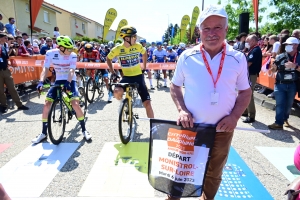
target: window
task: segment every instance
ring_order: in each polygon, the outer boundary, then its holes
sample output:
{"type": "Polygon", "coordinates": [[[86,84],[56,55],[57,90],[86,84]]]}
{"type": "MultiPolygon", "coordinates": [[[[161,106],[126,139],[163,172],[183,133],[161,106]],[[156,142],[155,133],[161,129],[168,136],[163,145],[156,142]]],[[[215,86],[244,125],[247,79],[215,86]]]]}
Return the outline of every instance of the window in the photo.
{"type": "Polygon", "coordinates": [[[31,11],[29,9],[29,4],[26,3],[25,8],[26,12],[27,12],[31,11]]]}
{"type": "Polygon", "coordinates": [[[82,23],[82,30],[85,31],[85,23],[82,23]]]}
{"type": "Polygon", "coordinates": [[[49,23],[50,23],[50,16],[48,12],[46,11],[44,11],[44,22],[49,23]]]}

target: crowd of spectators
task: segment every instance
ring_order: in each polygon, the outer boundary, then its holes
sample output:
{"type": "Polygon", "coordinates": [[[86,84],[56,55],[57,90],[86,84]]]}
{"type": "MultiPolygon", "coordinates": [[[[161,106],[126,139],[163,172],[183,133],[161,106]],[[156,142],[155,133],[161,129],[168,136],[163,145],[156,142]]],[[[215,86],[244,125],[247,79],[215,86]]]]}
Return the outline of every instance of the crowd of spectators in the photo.
{"type": "MultiPolygon", "coordinates": [[[[271,89],[264,86],[256,84],[257,79],[262,68],[265,70],[269,70],[273,73],[275,78],[274,91],[268,94],[268,97],[275,99],[276,103],[275,112],[275,123],[268,126],[271,129],[282,130],[284,126],[289,127],[290,125],[288,120],[294,100],[295,96],[298,90],[298,98],[300,93],[300,71],[298,67],[300,64],[300,57],[299,53],[300,49],[300,29],[293,30],[291,34],[288,29],[284,29],[278,34],[267,34],[262,36],[258,33],[242,33],[237,36],[235,41],[226,41],[235,49],[245,53],[248,63],[249,80],[251,83],[253,92],[258,88],[257,93],[264,93],[271,89]]],[[[251,101],[248,108],[242,115],[247,118],[243,121],[246,123],[251,123],[255,122],[255,110],[254,103],[251,101]]]]}

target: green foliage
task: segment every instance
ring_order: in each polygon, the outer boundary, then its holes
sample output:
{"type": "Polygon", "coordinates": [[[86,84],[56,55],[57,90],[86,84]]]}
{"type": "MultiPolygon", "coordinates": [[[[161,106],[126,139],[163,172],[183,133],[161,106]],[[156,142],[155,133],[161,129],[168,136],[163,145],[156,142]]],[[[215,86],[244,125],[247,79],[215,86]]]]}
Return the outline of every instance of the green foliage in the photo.
{"type": "MultiPolygon", "coordinates": [[[[272,25],[271,30],[277,33],[279,33],[284,29],[288,29],[291,31],[295,29],[298,29],[300,25],[300,10],[299,8],[300,4],[299,0],[270,0],[270,3],[269,1],[270,6],[274,6],[278,9],[277,10],[276,12],[271,12],[269,16],[269,18],[274,20],[275,21],[272,25]]],[[[266,30],[269,27],[265,27],[266,30]]]]}
{"type": "MultiPolygon", "coordinates": [[[[177,45],[181,42],[180,39],[180,32],[179,30],[173,39],[172,38],[171,44],[173,45],[177,45]]],[[[189,42],[187,37],[187,33],[188,33],[187,31],[183,38],[183,39],[182,43],[183,42],[186,44],[189,42]]]]}
{"type": "Polygon", "coordinates": [[[92,39],[86,36],[83,36],[82,39],[82,41],[85,41],[90,42],[91,40],[92,39]]]}
{"type": "Polygon", "coordinates": [[[72,38],[74,41],[82,41],[82,37],[76,36],[72,38]]]}
{"type": "MultiPolygon", "coordinates": [[[[235,39],[235,38],[239,33],[239,15],[242,13],[248,12],[250,13],[249,20],[250,22],[254,22],[254,16],[253,5],[252,0],[230,0],[232,1],[228,1],[228,3],[225,7],[225,9],[228,15],[228,27],[227,38],[230,39],[235,39]]],[[[261,22],[262,20],[262,15],[266,10],[266,8],[264,7],[259,6],[259,20],[257,21],[261,22]]],[[[222,2],[223,1],[219,0],[218,4],[221,4],[222,2]]],[[[260,3],[262,2],[261,0],[260,3]]],[[[254,30],[256,29],[251,29],[254,30]]]]}
{"type": "Polygon", "coordinates": [[[101,43],[101,40],[97,38],[93,38],[92,41],[99,43],[101,43]]]}
{"type": "MultiPolygon", "coordinates": [[[[164,41],[162,42],[167,42],[168,44],[171,43],[172,36],[172,32],[173,24],[171,23],[165,32],[164,37],[164,41]]],[[[176,25],[175,23],[174,28],[174,36],[178,34],[180,31],[180,29],[177,23],[176,25]]]]}
{"type": "Polygon", "coordinates": [[[120,39],[118,39],[114,41],[116,42],[114,43],[122,43],[124,41],[120,39]]]}

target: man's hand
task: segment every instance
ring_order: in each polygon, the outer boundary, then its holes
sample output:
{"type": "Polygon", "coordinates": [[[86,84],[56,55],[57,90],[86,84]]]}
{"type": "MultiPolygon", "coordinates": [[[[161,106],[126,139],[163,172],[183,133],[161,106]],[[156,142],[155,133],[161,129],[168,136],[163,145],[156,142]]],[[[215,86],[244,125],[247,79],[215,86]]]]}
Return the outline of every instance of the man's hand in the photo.
{"type": "Polygon", "coordinates": [[[285,63],[285,67],[291,69],[295,68],[296,66],[296,64],[292,62],[289,61],[285,63]]]}
{"type": "Polygon", "coordinates": [[[225,117],[218,123],[216,128],[217,132],[233,132],[237,124],[238,119],[237,119],[234,117],[230,115],[229,115],[225,117]]]}
{"type": "Polygon", "coordinates": [[[40,91],[43,89],[43,82],[41,80],[37,86],[37,90],[40,91]]]}
{"type": "Polygon", "coordinates": [[[177,125],[180,125],[181,122],[181,125],[185,128],[192,128],[193,126],[194,121],[192,115],[189,111],[185,110],[181,110],[179,113],[179,116],[177,120],[177,125]]]}

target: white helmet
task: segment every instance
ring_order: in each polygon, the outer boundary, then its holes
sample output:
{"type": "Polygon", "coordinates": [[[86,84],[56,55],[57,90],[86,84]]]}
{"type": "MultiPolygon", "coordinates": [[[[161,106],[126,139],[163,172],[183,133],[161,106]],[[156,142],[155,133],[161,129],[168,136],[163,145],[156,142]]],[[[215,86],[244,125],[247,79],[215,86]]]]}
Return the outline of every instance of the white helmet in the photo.
{"type": "Polygon", "coordinates": [[[110,48],[114,47],[114,42],[113,41],[109,41],[108,44],[109,49],[110,48]]]}
{"type": "Polygon", "coordinates": [[[179,47],[181,48],[185,48],[185,44],[183,43],[179,43],[179,47]]]}
{"type": "Polygon", "coordinates": [[[105,47],[104,44],[100,44],[100,47],[103,48],[105,47]]]}

